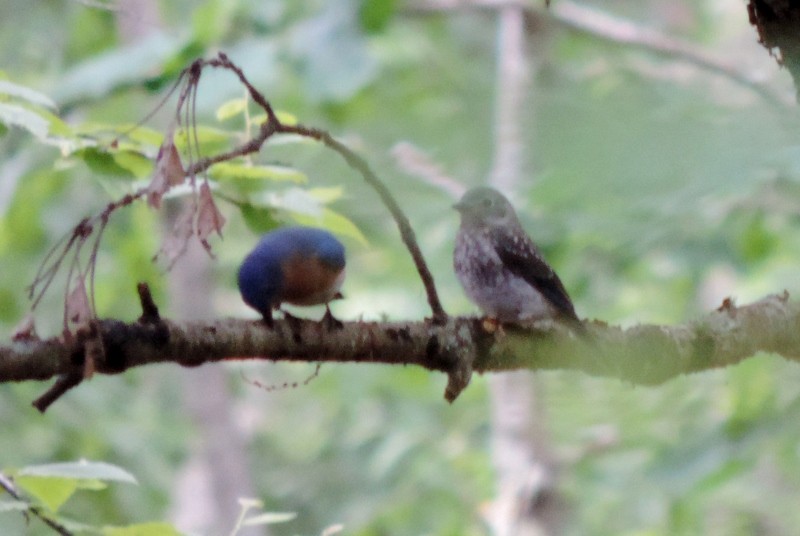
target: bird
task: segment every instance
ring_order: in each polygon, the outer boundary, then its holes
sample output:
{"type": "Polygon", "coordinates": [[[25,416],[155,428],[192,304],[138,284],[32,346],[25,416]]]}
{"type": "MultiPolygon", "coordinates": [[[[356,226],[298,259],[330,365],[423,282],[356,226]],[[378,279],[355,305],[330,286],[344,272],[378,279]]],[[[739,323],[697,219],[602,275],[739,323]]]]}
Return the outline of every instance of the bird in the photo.
{"type": "Polygon", "coordinates": [[[238,286],[244,302],[260,313],[268,326],[273,327],[273,310],[279,308],[282,303],[304,306],[325,304],[326,308],[325,320],[331,325],[342,325],[330,314],[329,301],[342,297],[340,289],[345,277],[345,248],[335,236],[326,230],[303,226],[288,226],[264,234],[255,247],[245,258],[238,271],[238,286]]]}
{"type": "Polygon", "coordinates": [[[525,324],[545,318],[557,319],[566,322],[576,333],[585,334],[585,327],[577,316],[572,302],[563,284],[556,273],[544,259],[537,247],[521,225],[513,207],[506,197],[494,188],[476,187],[467,191],[454,207],[460,214],[460,226],[456,238],[453,259],[454,270],[466,294],[489,318],[501,323],[525,324]]]}

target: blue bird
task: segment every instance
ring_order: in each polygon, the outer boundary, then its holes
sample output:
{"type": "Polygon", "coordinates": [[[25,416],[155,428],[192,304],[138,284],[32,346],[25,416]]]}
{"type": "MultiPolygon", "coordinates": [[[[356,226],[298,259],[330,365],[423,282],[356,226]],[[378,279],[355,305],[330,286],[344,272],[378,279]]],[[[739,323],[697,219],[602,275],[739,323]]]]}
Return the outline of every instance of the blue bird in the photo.
{"type": "Polygon", "coordinates": [[[272,310],[284,303],[303,306],[326,304],[326,320],[335,323],[327,303],[342,296],[339,291],[345,276],[345,248],[331,233],[324,230],[310,227],[295,226],[282,228],[265,234],[250,254],[245,258],[238,272],[238,284],[243,300],[251,307],[261,313],[266,324],[273,326],[272,310]]]}

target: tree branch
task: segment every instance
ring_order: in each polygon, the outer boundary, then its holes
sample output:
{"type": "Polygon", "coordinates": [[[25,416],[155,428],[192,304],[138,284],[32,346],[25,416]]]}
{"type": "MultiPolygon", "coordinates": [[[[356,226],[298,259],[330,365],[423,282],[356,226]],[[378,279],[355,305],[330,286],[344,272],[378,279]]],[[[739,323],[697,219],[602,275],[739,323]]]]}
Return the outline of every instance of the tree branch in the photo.
{"type": "Polygon", "coordinates": [[[705,49],[696,44],[591,7],[567,0],[560,0],[546,11],[534,8],[519,0],[419,0],[404,8],[403,12],[411,15],[435,13],[463,9],[487,10],[492,11],[509,6],[522,6],[531,21],[541,18],[552,21],[567,29],[600,39],[611,44],[644,50],[652,53],[686,62],[731,81],[754,92],[766,102],[779,110],[792,109],[794,104],[787,98],[779,94],[767,84],[754,78],[732,64],[709,55],[705,49]]]}
{"type": "MultiPolygon", "coordinates": [[[[432,322],[442,326],[448,319],[438,295],[433,277],[426,263],[409,220],[389,190],[364,159],[324,130],[299,125],[282,123],[269,102],[249,81],[243,71],[220,51],[217,57],[209,60],[198,59],[183,71],[170,93],[180,88],[176,115],[179,119],[182,112],[186,116],[185,125],[187,132],[190,165],[180,171],[188,177],[195,191],[195,177],[205,172],[215,164],[258,152],[268,139],[277,134],[293,134],[314,139],[339,154],[378,194],[397,224],[403,242],[409,251],[422,281],[432,313],[432,322]],[[196,130],[193,143],[191,131],[197,127],[194,121],[196,92],[204,67],[227,69],[234,73],[245,87],[253,101],[264,110],[266,117],[255,137],[228,151],[200,159],[196,130]]],[[[29,288],[34,309],[50,286],[66,258],[71,255],[66,285],[63,330],[65,337],[69,332],[71,319],[85,315],[95,316],[94,299],[94,280],[96,259],[101,237],[112,213],[152,193],[150,185],[109,204],[100,214],[83,220],[52,248],[43,261],[29,288]],[[80,252],[82,247],[93,235],[94,241],[87,269],[80,269],[80,252]],[[89,277],[89,293],[85,291],[85,280],[89,277]],[[76,298],[70,300],[70,294],[76,292],[76,298]],[[72,282],[76,286],[70,290],[72,282]]],[[[190,211],[185,228],[180,228],[184,235],[184,248],[176,248],[179,256],[185,249],[185,241],[195,235],[210,253],[210,247],[195,224],[195,213],[190,211]]],[[[157,194],[159,199],[171,186],[167,179],[164,186],[158,185],[157,194]]],[[[221,234],[222,222],[213,226],[213,230],[221,234]]],[[[158,154],[170,155],[169,150],[158,154]]],[[[169,133],[170,148],[174,151],[169,133]]]]}
{"type": "Polygon", "coordinates": [[[452,402],[467,385],[473,369],[479,373],[515,369],[574,369],[593,375],[618,378],[638,384],[655,385],[682,374],[729,366],[760,352],[774,352],[789,360],[800,361],[800,304],[788,301],[788,293],[768,297],[740,308],[727,300],[718,310],[697,321],[677,326],[642,325],[626,329],[593,322],[588,325],[591,339],[576,338],[568,329],[548,322],[528,330],[509,326],[494,332],[486,332],[478,317],[451,317],[444,325],[437,325],[432,321],[386,322],[345,322],[342,330],[329,331],[314,321],[276,321],[274,329],[267,328],[260,320],[224,319],[211,322],[175,322],[165,319],[128,323],[113,319],[95,320],[91,329],[79,330],[71,339],[20,340],[0,348],[0,382],[43,380],[66,375],[83,374],[90,358],[92,373],[116,374],[137,366],[170,361],[187,367],[231,359],[262,359],[276,361],[368,362],[395,365],[415,365],[449,375],[445,397],[452,402]],[[102,352],[95,347],[101,340],[102,352]]]}
{"type": "Polygon", "coordinates": [[[715,58],[701,47],[693,43],[606,13],[596,9],[566,0],[559,2],[552,9],[553,19],[566,28],[598,38],[614,44],[642,49],[663,56],[678,59],[725,78],[752,91],[761,97],[764,101],[780,110],[793,108],[793,103],[777,93],[766,84],[745,73],[731,63],[732,58],[726,62],[715,58]]]}
{"type": "Polygon", "coordinates": [[[274,134],[293,134],[311,138],[322,143],[340,155],[350,167],[359,172],[364,180],[376,191],[394,219],[401,234],[401,238],[409,251],[422,281],[432,313],[433,323],[440,325],[446,323],[447,317],[437,293],[432,275],[424,259],[409,220],[387,187],[378,177],[366,161],[326,131],[301,125],[287,125],[281,122],[268,101],[249,81],[241,69],[230,61],[224,53],[220,52],[217,59],[195,61],[194,66],[206,65],[227,69],[235,73],[252,98],[265,112],[267,119],[262,125],[258,136],[233,151],[201,160],[189,168],[189,173],[200,173],[215,163],[258,151],[268,138],[274,134]]]}

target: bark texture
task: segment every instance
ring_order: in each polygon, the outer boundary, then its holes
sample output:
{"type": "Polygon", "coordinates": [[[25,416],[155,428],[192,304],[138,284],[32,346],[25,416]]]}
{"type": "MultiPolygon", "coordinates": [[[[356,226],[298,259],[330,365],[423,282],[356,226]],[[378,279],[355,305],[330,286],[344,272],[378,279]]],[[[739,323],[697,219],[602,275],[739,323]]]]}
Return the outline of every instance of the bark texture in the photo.
{"type": "Polygon", "coordinates": [[[58,379],[51,389],[61,389],[51,401],[95,374],[118,374],[132,367],[168,362],[188,367],[231,359],[256,359],[319,362],[362,362],[420,366],[449,375],[445,397],[452,402],[469,382],[472,371],[487,372],[522,369],[574,369],[598,376],[614,377],[638,384],[655,385],[682,374],[729,366],[760,352],[773,352],[796,362],[800,355],[800,304],[789,301],[787,292],[739,307],[727,299],[718,310],[694,322],[674,326],[642,325],[624,329],[596,321],[588,323],[588,337],[576,337],[569,329],[552,323],[540,324],[528,329],[507,326],[496,329],[475,317],[452,317],[442,326],[430,320],[399,322],[344,322],[342,329],[330,330],[320,323],[295,319],[276,320],[273,330],[257,320],[230,319],[178,322],[146,315],[131,324],[113,319],[91,321],[67,340],[60,338],[40,339],[22,337],[0,348],[0,382],[58,379]]]}

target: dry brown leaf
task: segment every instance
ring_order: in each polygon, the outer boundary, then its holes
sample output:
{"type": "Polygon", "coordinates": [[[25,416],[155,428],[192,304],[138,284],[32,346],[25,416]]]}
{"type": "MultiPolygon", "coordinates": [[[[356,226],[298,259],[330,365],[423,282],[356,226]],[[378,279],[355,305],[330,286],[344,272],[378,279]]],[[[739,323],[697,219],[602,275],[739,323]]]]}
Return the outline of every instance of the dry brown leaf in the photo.
{"type": "Polygon", "coordinates": [[[83,277],[78,277],[72,290],[67,296],[65,305],[66,309],[66,316],[68,321],[76,324],[80,324],[92,318],[93,316],[87,291],[83,277]]]}
{"type": "Polygon", "coordinates": [[[183,183],[186,173],[181,161],[180,156],[174,144],[174,134],[172,128],[167,132],[157,154],[155,169],[150,183],[148,186],[147,201],[150,206],[156,209],[160,208],[163,195],[172,187],[183,183]]]}
{"type": "Polygon", "coordinates": [[[226,219],[217,207],[207,181],[204,181],[200,187],[198,199],[197,236],[206,249],[210,248],[206,240],[213,231],[222,236],[221,230],[225,223],[226,219]]]}

